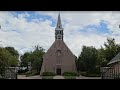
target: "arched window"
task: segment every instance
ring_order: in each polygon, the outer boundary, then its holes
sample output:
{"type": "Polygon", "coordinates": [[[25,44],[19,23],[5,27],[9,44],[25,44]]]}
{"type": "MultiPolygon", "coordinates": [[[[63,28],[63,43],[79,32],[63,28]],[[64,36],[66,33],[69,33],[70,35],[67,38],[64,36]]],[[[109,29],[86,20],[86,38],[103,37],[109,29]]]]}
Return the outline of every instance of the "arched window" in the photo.
{"type": "Polygon", "coordinates": [[[60,56],[61,54],[61,50],[57,50],[57,56],[60,56]]]}

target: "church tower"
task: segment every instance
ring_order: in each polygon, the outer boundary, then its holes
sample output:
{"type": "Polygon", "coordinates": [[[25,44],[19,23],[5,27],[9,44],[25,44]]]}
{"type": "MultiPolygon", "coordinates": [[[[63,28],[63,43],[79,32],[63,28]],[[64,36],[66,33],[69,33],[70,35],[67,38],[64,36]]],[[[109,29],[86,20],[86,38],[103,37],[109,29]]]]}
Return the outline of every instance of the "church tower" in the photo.
{"type": "Polygon", "coordinates": [[[58,18],[57,25],[55,29],[55,40],[63,40],[63,30],[61,22],[60,14],[59,12],[58,18]]]}
{"type": "Polygon", "coordinates": [[[74,72],[78,71],[76,69],[75,61],[75,57],[71,51],[70,50],[65,43],[63,39],[63,31],[60,15],[60,14],[59,12],[57,23],[55,30],[55,40],[51,47],[50,47],[43,57],[43,61],[42,66],[40,73],[40,75],[44,72],[52,72],[58,75],[61,75],[65,72],[74,72]]]}

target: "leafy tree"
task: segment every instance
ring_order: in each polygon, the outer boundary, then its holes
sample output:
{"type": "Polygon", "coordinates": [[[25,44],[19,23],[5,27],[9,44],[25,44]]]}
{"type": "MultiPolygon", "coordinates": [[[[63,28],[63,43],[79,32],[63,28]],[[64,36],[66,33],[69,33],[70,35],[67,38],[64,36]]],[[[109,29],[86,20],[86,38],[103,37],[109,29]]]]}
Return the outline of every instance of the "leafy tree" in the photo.
{"type": "Polygon", "coordinates": [[[120,51],[120,44],[116,44],[115,41],[115,39],[113,38],[107,38],[107,40],[104,44],[104,48],[103,49],[102,45],[100,49],[95,49],[97,48],[91,47],[83,46],[82,51],[78,58],[77,62],[76,66],[77,64],[78,71],[82,71],[89,72],[100,73],[100,67],[108,66],[107,65],[107,63],[117,55],[120,51]]]}
{"type": "Polygon", "coordinates": [[[5,47],[5,49],[9,51],[12,55],[18,58],[19,56],[19,55],[18,51],[13,48],[15,47],[5,47]]]}
{"type": "Polygon", "coordinates": [[[39,73],[42,65],[43,60],[43,56],[45,53],[43,48],[37,45],[37,46],[34,47],[34,51],[28,52],[27,52],[23,55],[21,57],[21,66],[23,66],[28,67],[28,63],[31,62],[32,71],[36,71],[36,73],[39,73]]]}
{"type": "Polygon", "coordinates": [[[107,42],[104,43],[105,49],[105,54],[104,52],[105,56],[105,57],[108,62],[113,58],[119,53],[119,49],[118,51],[119,47],[118,49],[119,45],[115,43],[115,39],[113,38],[107,38],[107,42]]]}
{"type": "Polygon", "coordinates": [[[23,67],[27,67],[28,70],[28,62],[30,62],[31,54],[30,52],[25,52],[27,53],[23,53],[25,54],[20,57],[21,62],[20,66],[23,67]]]}
{"type": "Polygon", "coordinates": [[[0,48],[0,74],[3,74],[5,70],[5,68],[15,66],[17,66],[19,61],[18,60],[15,56],[12,55],[9,51],[4,48],[0,48]]]}
{"type": "Polygon", "coordinates": [[[91,46],[92,47],[83,46],[82,51],[78,59],[80,61],[78,62],[80,66],[79,67],[80,70],[83,71],[91,72],[95,71],[96,66],[97,54],[97,49],[91,46]]]}

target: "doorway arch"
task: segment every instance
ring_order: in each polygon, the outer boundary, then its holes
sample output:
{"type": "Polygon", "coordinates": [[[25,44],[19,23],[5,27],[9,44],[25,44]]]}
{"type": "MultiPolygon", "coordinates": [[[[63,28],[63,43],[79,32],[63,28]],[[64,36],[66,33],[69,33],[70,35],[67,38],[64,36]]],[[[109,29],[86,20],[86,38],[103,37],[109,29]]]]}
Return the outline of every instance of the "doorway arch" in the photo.
{"type": "Polygon", "coordinates": [[[57,75],[61,75],[61,68],[60,67],[56,69],[56,73],[57,75]]]}

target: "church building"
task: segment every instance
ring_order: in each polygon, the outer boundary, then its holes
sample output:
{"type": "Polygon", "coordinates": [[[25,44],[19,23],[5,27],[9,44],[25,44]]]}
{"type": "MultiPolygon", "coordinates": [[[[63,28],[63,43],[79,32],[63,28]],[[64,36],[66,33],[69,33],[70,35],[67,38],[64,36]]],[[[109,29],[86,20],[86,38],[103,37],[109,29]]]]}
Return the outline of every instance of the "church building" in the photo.
{"type": "MultiPolygon", "coordinates": [[[[61,23],[60,13],[59,12],[57,24],[55,30],[55,40],[51,47],[48,50],[43,57],[43,60],[42,67],[40,72],[40,76],[43,72],[52,72],[58,75],[62,75],[65,72],[77,72],[75,61],[75,57],[71,51],[67,46],[64,41],[64,37],[63,39],[64,34],[63,32],[64,30],[61,23]]],[[[72,42],[71,43],[72,45],[72,42]]]]}

